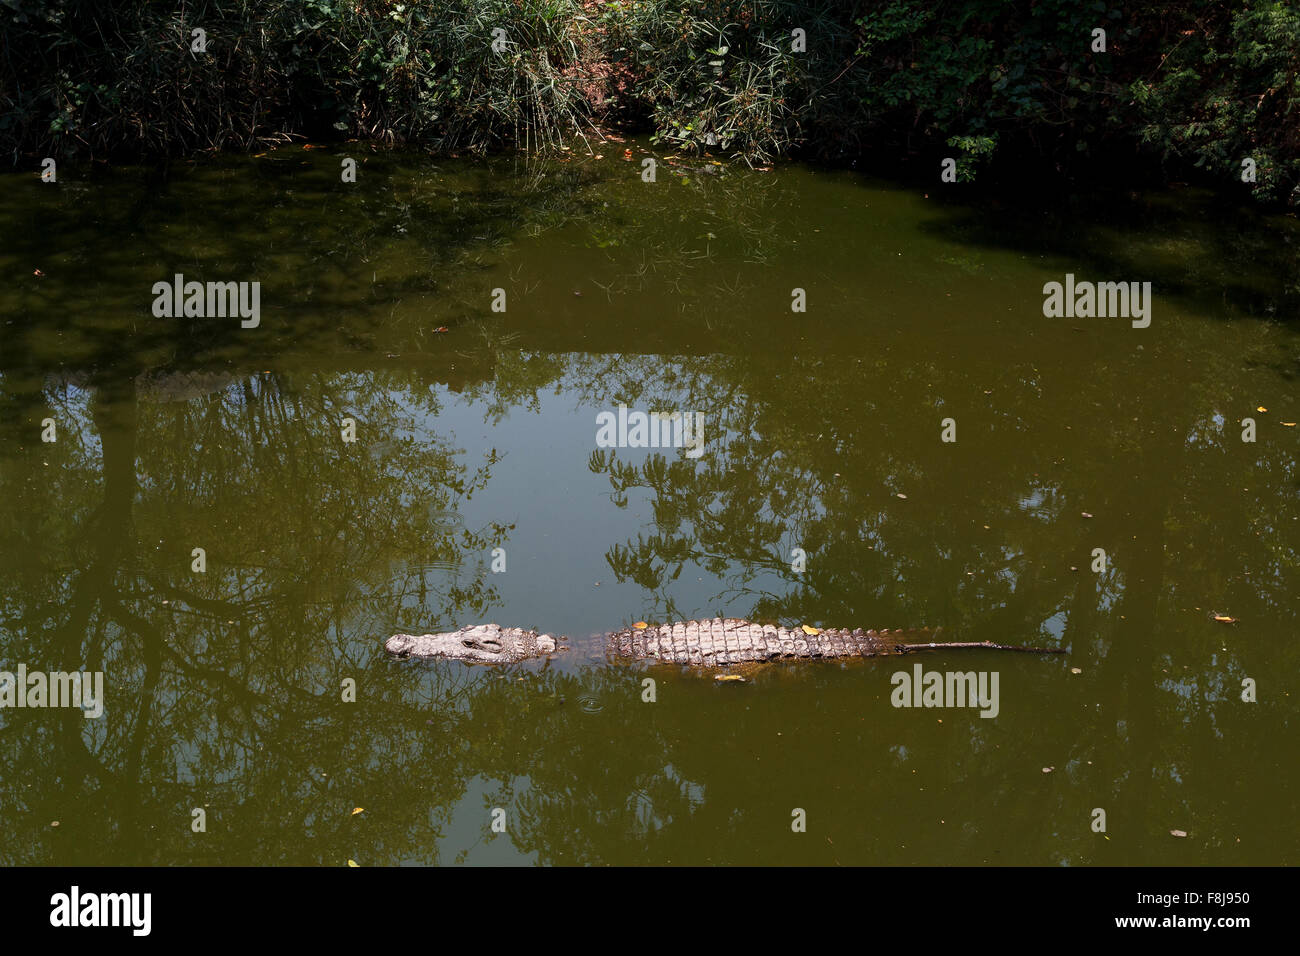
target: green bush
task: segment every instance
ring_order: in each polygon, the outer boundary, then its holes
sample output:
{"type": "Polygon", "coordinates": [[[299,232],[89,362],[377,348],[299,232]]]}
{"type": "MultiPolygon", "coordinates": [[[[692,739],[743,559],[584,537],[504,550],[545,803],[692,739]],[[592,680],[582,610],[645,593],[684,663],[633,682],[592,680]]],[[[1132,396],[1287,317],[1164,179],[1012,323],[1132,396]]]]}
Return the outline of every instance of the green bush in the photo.
{"type": "Polygon", "coordinates": [[[638,103],[649,110],[659,139],[679,149],[697,150],[712,148],[759,163],[789,152],[806,141],[805,128],[828,115],[833,97],[825,94],[835,71],[847,65],[855,40],[850,22],[843,17],[844,3],[792,2],[785,0],[713,0],[687,5],[663,0],[610,4],[603,20],[613,57],[638,79],[635,93],[638,103]]]}
{"type": "Polygon", "coordinates": [[[1300,9],[1286,3],[1254,0],[1225,18],[1209,22],[1186,17],[1186,29],[1178,31],[1185,41],[1173,46],[1155,77],[1136,79],[1131,86],[1143,142],[1160,150],[1163,156],[1180,158],[1227,180],[1240,180],[1243,159],[1253,159],[1257,167],[1255,193],[1264,200],[1286,199],[1300,205],[1300,62],[1300,9]]]}
{"type": "Polygon", "coordinates": [[[325,126],[353,135],[386,141],[421,140],[442,147],[480,148],[510,140],[529,146],[544,146],[578,130],[587,112],[576,70],[589,50],[591,31],[576,0],[435,0],[274,0],[268,3],[210,0],[185,7],[184,15],[165,4],[3,0],[4,66],[0,79],[4,144],[14,149],[120,151],[156,154],[230,145],[251,146],[263,137],[325,126]],[[191,53],[191,29],[206,32],[207,54],[191,53]],[[493,51],[493,28],[505,30],[503,51],[493,51]]]}
{"type": "Polygon", "coordinates": [[[224,147],[247,147],[289,134],[319,135],[323,130],[388,142],[419,142],[439,149],[556,146],[609,122],[648,124],[662,143],[679,150],[709,149],[756,163],[795,152],[843,161],[872,150],[891,159],[957,153],[963,180],[990,162],[1078,168],[1099,152],[1146,150],[1179,177],[1198,167],[1221,183],[1239,184],[1243,158],[1257,163],[1257,198],[1299,202],[1300,170],[1300,11],[1277,0],[1166,0],[1122,6],[1102,0],[273,0],[192,0],[184,5],[148,0],[0,0],[0,147],[14,157],[69,153],[154,155],[224,147]],[[207,31],[208,53],[191,53],[191,30],[207,31]],[[1106,30],[1106,52],[1091,49],[1096,28],[1106,30]],[[494,30],[504,30],[504,49],[493,50],[494,30]]]}

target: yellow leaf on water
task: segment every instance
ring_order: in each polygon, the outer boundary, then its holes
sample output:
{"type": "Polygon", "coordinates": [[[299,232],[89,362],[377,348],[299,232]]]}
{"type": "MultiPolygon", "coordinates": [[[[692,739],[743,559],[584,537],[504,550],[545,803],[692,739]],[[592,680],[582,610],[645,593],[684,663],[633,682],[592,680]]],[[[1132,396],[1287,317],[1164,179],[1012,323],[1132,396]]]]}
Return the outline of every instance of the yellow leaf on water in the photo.
{"type": "Polygon", "coordinates": [[[1286,427],[1296,427],[1298,423],[1294,422],[1281,422],[1282,425],[1286,427]]]}
{"type": "Polygon", "coordinates": [[[1237,619],[1224,615],[1214,614],[1214,620],[1216,621],[1226,623],[1237,623],[1237,619]]]}
{"type": "Polygon", "coordinates": [[[1263,406],[1258,406],[1257,409],[1258,412],[1266,412],[1267,408],[1263,406]]]}
{"type": "Polygon", "coordinates": [[[347,859],[347,867],[358,867],[359,869],[359,864],[351,859],[347,859]]]}
{"type": "Polygon", "coordinates": [[[639,621],[634,623],[633,627],[636,629],[644,629],[648,627],[647,622],[643,621],[639,621]]]}
{"type": "Polygon", "coordinates": [[[729,681],[745,682],[746,680],[743,676],[734,674],[719,674],[714,676],[715,681],[720,681],[731,682],[729,681]]]}
{"type": "Polygon", "coordinates": [[[816,635],[820,633],[819,629],[805,624],[801,626],[805,634],[810,635],[816,635]]]}
{"type": "Polygon", "coordinates": [[[364,808],[356,807],[352,810],[351,815],[355,815],[364,812],[364,808]]]}

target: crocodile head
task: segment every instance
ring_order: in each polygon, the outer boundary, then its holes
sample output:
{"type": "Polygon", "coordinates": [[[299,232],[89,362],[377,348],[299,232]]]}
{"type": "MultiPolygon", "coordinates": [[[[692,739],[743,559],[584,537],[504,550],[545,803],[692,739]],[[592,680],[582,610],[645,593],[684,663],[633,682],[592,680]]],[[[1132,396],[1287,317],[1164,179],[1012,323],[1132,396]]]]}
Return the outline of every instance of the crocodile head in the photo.
{"type": "Polygon", "coordinates": [[[456,631],[419,635],[395,634],[384,643],[388,653],[398,657],[441,658],[461,660],[472,663],[507,663],[547,654],[556,650],[556,642],[552,637],[520,628],[502,628],[495,624],[466,626],[456,631]]]}

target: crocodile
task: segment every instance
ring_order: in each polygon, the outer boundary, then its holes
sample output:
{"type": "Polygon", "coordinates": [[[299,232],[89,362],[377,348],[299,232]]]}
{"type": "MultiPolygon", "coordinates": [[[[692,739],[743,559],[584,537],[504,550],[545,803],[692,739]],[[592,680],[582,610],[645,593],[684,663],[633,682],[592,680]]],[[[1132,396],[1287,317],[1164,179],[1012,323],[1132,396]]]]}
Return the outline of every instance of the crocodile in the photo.
{"type": "MultiPolygon", "coordinates": [[[[595,636],[593,655],[612,661],[641,661],[708,668],[791,659],[839,659],[872,657],[932,650],[975,648],[1033,653],[1064,653],[1064,648],[1027,647],[983,642],[934,642],[930,629],[877,630],[777,626],[727,618],[718,618],[659,625],[639,625],[595,636]]],[[[397,658],[433,658],[459,660],[468,663],[512,663],[544,657],[569,649],[561,638],[527,629],[478,623],[453,631],[419,635],[395,634],[385,642],[385,651],[397,658]]]]}

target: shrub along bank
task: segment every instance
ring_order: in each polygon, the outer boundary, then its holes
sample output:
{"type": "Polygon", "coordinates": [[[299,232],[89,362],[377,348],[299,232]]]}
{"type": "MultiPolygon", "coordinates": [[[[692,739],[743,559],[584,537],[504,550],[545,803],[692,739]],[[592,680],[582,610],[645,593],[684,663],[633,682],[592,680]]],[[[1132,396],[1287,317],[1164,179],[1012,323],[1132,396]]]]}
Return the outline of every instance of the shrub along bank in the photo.
{"type": "Polygon", "coordinates": [[[841,163],[867,157],[887,164],[954,156],[963,180],[990,166],[1078,173],[1107,158],[1176,178],[1203,177],[1270,202],[1300,204],[1300,7],[1275,0],[1172,0],[1121,5],[1100,0],[663,0],[303,0],[160,2],[153,0],[0,0],[0,147],[19,166],[41,156],[151,157],[211,148],[253,148],[285,135],[340,136],[422,144],[434,149],[549,148],[602,128],[651,129],[665,146],[763,162],[792,153],[841,163]],[[1242,171],[1253,168],[1255,183],[1242,187],[1242,171]]]}

